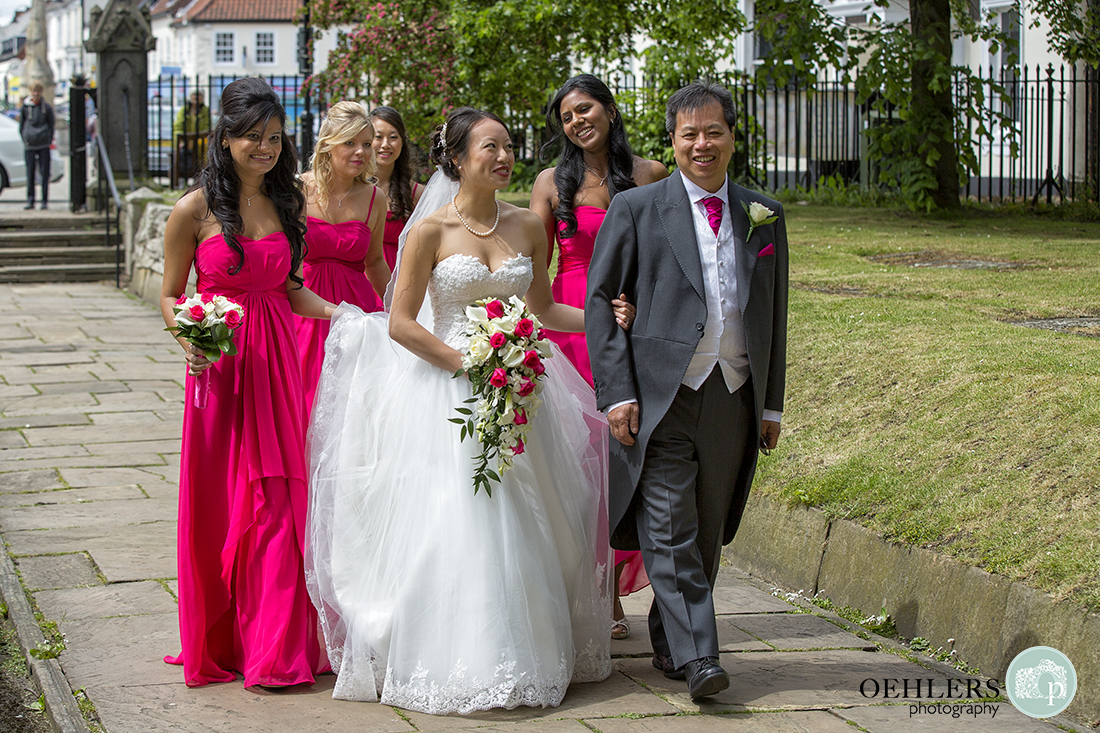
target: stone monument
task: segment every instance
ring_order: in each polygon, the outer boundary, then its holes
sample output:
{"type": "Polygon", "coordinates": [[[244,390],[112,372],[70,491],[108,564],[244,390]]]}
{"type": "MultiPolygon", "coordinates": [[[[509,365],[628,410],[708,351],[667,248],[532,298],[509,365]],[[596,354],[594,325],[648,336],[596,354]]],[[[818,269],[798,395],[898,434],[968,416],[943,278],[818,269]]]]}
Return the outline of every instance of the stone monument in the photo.
{"type": "Polygon", "coordinates": [[[97,128],[105,144],[115,178],[121,189],[130,174],[139,182],[147,178],[147,157],[148,123],[147,118],[148,52],[156,48],[156,40],[152,34],[150,12],[147,5],[139,6],[139,0],[109,0],[105,9],[95,6],[90,13],[90,34],[84,49],[97,54],[98,81],[97,86],[97,128]]]}
{"type": "Polygon", "coordinates": [[[54,105],[55,83],[53,72],[47,60],[47,30],[45,10],[46,0],[33,0],[26,35],[26,52],[23,76],[24,80],[23,87],[28,94],[32,83],[41,82],[44,86],[43,97],[49,104],[54,105]]]}

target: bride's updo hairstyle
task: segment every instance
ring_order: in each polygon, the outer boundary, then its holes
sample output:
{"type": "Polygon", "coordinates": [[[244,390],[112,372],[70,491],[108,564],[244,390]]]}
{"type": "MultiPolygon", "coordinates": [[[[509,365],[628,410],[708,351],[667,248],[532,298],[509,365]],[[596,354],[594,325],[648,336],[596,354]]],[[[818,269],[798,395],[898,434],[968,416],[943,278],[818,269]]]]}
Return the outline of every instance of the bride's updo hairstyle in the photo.
{"type": "MultiPolygon", "coordinates": [[[[219,118],[212,131],[204,168],[199,175],[195,188],[201,188],[211,214],[220,224],[225,242],[238,256],[238,264],[230,270],[230,274],[239,273],[246,255],[237,237],[243,234],[243,222],[240,211],[241,184],[229,147],[229,139],[243,136],[256,126],[264,127],[271,118],[277,119],[285,134],[285,111],[276,94],[266,81],[255,77],[245,77],[229,83],[222,92],[219,118]]],[[[272,169],[265,174],[262,191],[274,204],[283,231],[289,241],[292,256],[289,277],[301,287],[302,279],[295,274],[304,257],[306,227],[304,223],[305,199],[296,182],[298,159],[295,147],[283,134],[280,152],[272,169]]]]}
{"type": "Polygon", "coordinates": [[[490,112],[469,107],[462,107],[451,112],[443,124],[432,132],[429,154],[430,159],[450,180],[459,181],[460,177],[457,165],[468,149],[470,133],[475,126],[484,119],[495,120],[507,129],[503,121],[496,115],[490,112]]]}
{"type": "MultiPolygon", "coordinates": [[[[326,117],[320,128],[315,150],[311,160],[311,164],[317,189],[319,206],[324,209],[328,201],[332,176],[331,159],[331,150],[355,138],[364,130],[369,130],[372,138],[374,133],[373,126],[365,109],[358,103],[350,101],[339,101],[330,107],[326,117]]],[[[363,170],[354,180],[364,183],[371,183],[378,164],[371,147],[368,160],[363,170]]]]}

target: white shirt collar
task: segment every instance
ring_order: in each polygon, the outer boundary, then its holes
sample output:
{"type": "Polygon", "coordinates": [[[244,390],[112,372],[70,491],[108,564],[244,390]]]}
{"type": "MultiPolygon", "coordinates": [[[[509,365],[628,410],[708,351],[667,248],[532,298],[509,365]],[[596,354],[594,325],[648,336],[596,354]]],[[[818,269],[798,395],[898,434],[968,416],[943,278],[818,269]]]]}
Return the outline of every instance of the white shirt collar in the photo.
{"type": "Polygon", "coordinates": [[[682,172],[678,171],[679,174],[689,198],[693,204],[697,204],[702,199],[713,196],[718,197],[728,208],[729,204],[728,195],[729,187],[727,178],[717,193],[713,193],[709,192],[699,186],[686,177],[682,172]]]}

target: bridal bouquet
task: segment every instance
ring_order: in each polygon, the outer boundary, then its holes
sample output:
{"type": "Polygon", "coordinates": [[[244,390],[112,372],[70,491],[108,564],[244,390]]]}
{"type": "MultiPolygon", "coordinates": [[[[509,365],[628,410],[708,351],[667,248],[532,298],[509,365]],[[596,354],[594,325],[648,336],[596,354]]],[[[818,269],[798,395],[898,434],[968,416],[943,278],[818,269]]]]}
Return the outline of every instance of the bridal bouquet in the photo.
{"type": "MultiPolygon", "coordinates": [[[[223,354],[232,356],[238,354],[234,339],[234,332],[243,324],[244,310],[242,306],[222,295],[197,294],[191,297],[181,296],[173,307],[174,319],[177,325],[165,329],[178,338],[183,337],[204,355],[210,362],[217,362],[223,354]]],[[[205,408],[209,391],[209,375],[207,370],[196,375],[195,408],[205,408]]]]}
{"type": "Polygon", "coordinates": [[[462,426],[461,438],[476,437],[483,449],[477,459],[473,478],[475,495],[481,487],[491,496],[490,480],[499,482],[502,474],[512,467],[514,456],[524,453],[524,439],[531,419],[540,405],[541,378],[545,371],[542,359],[549,356],[549,342],[543,338],[539,321],[518,297],[513,296],[507,301],[486,298],[465,309],[468,320],[465,332],[469,339],[463,359],[463,367],[454,376],[468,375],[475,395],[456,411],[464,417],[449,420],[462,426]]]}

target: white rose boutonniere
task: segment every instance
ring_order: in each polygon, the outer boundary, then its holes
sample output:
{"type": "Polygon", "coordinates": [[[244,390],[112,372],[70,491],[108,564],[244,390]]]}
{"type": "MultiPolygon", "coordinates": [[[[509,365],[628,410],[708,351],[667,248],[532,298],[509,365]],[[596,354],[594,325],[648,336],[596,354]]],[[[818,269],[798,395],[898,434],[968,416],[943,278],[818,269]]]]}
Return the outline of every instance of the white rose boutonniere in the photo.
{"type": "Polygon", "coordinates": [[[748,215],[750,222],[750,227],[746,238],[746,242],[751,238],[754,231],[757,226],[770,224],[777,221],[777,215],[769,208],[757,202],[748,203],[742,200],[742,205],[748,215]]]}

